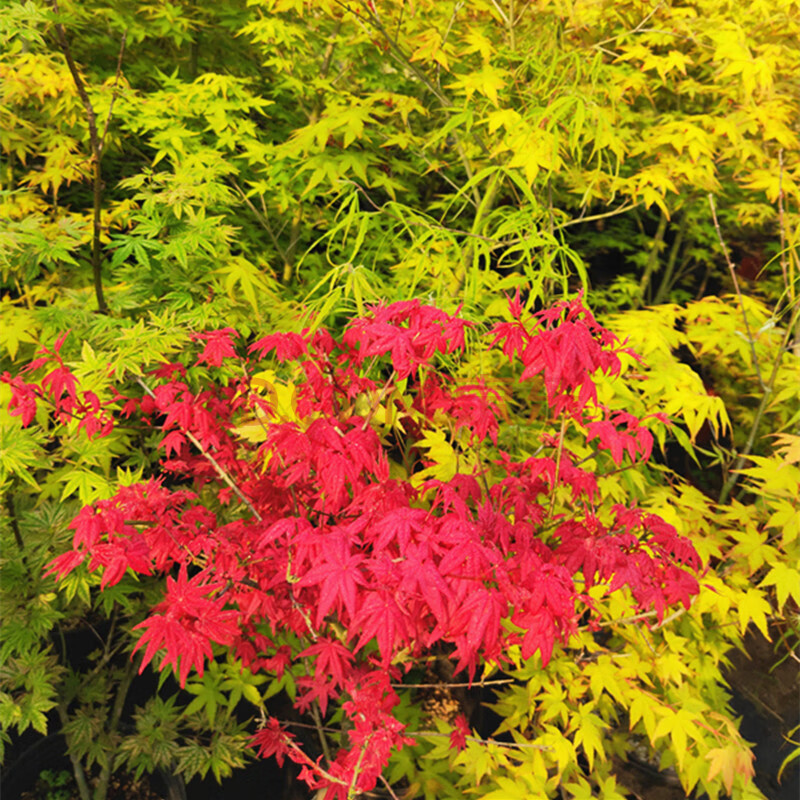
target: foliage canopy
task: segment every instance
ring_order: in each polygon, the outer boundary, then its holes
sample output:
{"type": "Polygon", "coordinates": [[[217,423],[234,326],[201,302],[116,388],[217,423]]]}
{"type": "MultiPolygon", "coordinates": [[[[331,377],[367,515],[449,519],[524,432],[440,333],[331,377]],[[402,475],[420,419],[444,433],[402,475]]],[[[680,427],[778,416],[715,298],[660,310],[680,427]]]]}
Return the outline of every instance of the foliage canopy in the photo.
{"type": "Polygon", "coordinates": [[[697,794],[758,797],[750,751],[732,714],[723,669],[751,626],[775,641],[776,659],[791,657],[798,640],[800,529],[798,238],[800,234],[800,15],[796,1],[650,3],[572,0],[346,3],[335,0],[233,0],[225,2],[4,2],[0,19],[4,119],[0,134],[0,464],[3,628],[0,634],[0,743],[14,730],[59,728],[66,734],[79,796],[103,800],[113,770],[226,776],[248,760],[254,730],[259,751],[298,762],[308,783],[349,797],[367,789],[423,797],[625,796],[618,766],[637,748],[697,794]],[[163,666],[158,690],[131,715],[125,707],[131,681],[154,659],[163,666]],[[69,631],[90,625],[100,636],[88,667],[69,658],[69,631]],[[481,686],[495,723],[473,709],[469,682],[481,686]]]}

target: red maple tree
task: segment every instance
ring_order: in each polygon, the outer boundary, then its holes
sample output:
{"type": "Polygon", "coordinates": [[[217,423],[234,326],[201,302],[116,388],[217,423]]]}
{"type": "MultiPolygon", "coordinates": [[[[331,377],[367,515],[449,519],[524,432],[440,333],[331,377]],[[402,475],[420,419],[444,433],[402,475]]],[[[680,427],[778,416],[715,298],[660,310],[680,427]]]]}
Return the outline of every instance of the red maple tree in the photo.
{"type": "MultiPolygon", "coordinates": [[[[13,392],[12,408],[30,425],[42,400],[57,415],[78,416],[89,435],[104,435],[116,415],[143,417],[162,431],[160,475],[83,509],[73,523],[75,548],[52,561],[49,571],[63,577],[86,560],[89,570],[103,569],[103,586],[115,585],[127,571],[166,576],[163,600],[140,625],[141,670],[161,652],[161,668],[171,665],[182,683],[224,647],[250,669],[282,673],[290,662],[305,661],[309,672],[297,680],[296,708],[303,713],[316,703],[324,716],[334,702],[348,719],[346,743],[328,763],[315,759],[273,718],[252,739],[261,755],[296,761],[311,788],[327,787],[334,798],[373,789],[393,750],[411,741],[392,712],[400,700],[392,685],[427,653],[447,654],[471,681],[484,660],[505,664],[509,647],[519,645],[526,660],[538,652],[543,663],[571,636],[581,615],[592,611],[586,592],[596,583],[629,590],[641,610],[690,602],[700,561],[692,546],[659,517],[619,504],[607,507],[596,474],[571,453],[565,432],[609,453],[612,464],[649,459],[654,441],[643,420],[598,403],[596,374],[620,375],[623,345],[596,321],[579,298],[531,316],[513,299],[509,319],[484,333],[462,319],[416,301],[382,305],[350,323],[339,340],[326,331],[269,334],[248,347],[232,328],[200,334],[203,349],[192,364],[166,363],[138,384],[140,391],[102,404],[79,387],[55,349],[44,353],[33,367],[51,369],[38,383],[4,375],[13,392]],[[508,411],[515,396],[535,405],[550,423],[533,453],[509,452],[508,411]],[[460,379],[459,366],[469,339],[473,362],[477,352],[503,379],[460,379]],[[208,484],[217,486],[214,503],[200,501],[208,484]],[[569,512],[554,494],[569,491],[569,512]],[[261,373],[267,360],[279,372],[261,373]]],[[[461,719],[451,741],[463,748],[469,729],[461,719]]]]}

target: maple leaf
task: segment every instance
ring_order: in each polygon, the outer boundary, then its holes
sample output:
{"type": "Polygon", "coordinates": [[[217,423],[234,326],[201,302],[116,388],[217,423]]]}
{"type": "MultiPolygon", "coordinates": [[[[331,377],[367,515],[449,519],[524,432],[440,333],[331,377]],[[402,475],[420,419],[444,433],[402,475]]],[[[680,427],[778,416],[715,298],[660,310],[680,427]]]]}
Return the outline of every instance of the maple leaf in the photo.
{"type": "Polygon", "coordinates": [[[394,647],[408,636],[408,622],[392,591],[381,587],[367,594],[356,617],[351,624],[350,639],[354,638],[360,631],[360,635],[355,650],[361,650],[372,638],[376,638],[384,665],[389,663],[394,653],[394,647]]]}
{"type": "Polygon", "coordinates": [[[708,751],[705,758],[709,761],[708,782],[712,781],[717,775],[721,775],[723,784],[727,793],[731,794],[736,774],[741,774],[746,778],[752,777],[754,770],[752,766],[753,755],[735,744],[730,744],[724,747],[714,748],[708,751]]]}
{"type": "Polygon", "coordinates": [[[317,660],[315,666],[317,676],[331,676],[336,685],[343,686],[349,673],[349,668],[353,661],[354,657],[350,650],[339,642],[328,638],[320,638],[313,644],[298,654],[298,657],[309,656],[316,656],[317,660]]]}
{"type": "Polygon", "coordinates": [[[767,574],[758,586],[775,586],[777,595],[778,605],[778,611],[782,610],[789,597],[793,597],[796,603],[800,604],[800,572],[797,568],[793,568],[786,564],[778,561],[772,566],[767,574]]]}
{"type": "Polygon", "coordinates": [[[48,390],[57,407],[67,407],[62,401],[65,395],[69,399],[73,401],[77,400],[77,380],[70,370],[60,363],[59,366],[55,368],[42,379],[41,384],[42,388],[48,390]]]}
{"type": "Polygon", "coordinates": [[[0,377],[0,381],[10,384],[12,395],[8,407],[9,413],[14,416],[21,416],[22,427],[27,427],[32,423],[35,417],[37,405],[37,386],[26,383],[17,377],[12,377],[7,371],[0,377]]]}
{"type": "Polygon", "coordinates": [[[543,666],[547,665],[551,657],[557,633],[556,626],[552,612],[547,608],[542,608],[534,614],[519,614],[515,620],[525,631],[522,643],[522,656],[526,659],[531,658],[536,651],[540,650],[543,666]]]}
{"type": "Polygon", "coordinates": [[[492,330],[494,338],[491,344],[493,346],[502,341],[502,353],[511,361],[525,350],[531,336],[523,323],[517,319],[515,322],[505,322],[496,324],[492,330]]]}
{"type": "Polygon", "coordinates": [[[165,613],[152,615],[134,627],[134,631],[143,627],[144,632],[134,648],[134,652],[146,645],[145,651],[140,668],[140,674],[162,646],[167,651],[160,665],[161,671],[166,666],[172,664],[179,677],[180,686],[184,687],[190,670],[194,667],[202,677],[205,659],[212,657],[211,641],[229,645],[237,636],[239,629],[235,621],[237,615],[235,611],[224,611],[222,599],[213,600],[208,596],[220,588],[219,582],[204,583],[206,576],[202,571],[189,580],[186,565],[181,565],[177,579],[168,577],[164,600],[159,606],[165,613]]]}
{"type": "Polygon", "coordinates": [[[299,587],[321,585],[320,595],[317,603],[316,626],[320,625],[327,614],[334,609],[340,612],[344,608],[351,620],[356,616],[358,608],[357,603],[357,587],[367,585],[359,567],[364,561],[364,556],[351,552],[350,538],[340,531],[333,531],[324,537],[324,547],[320,550],[324,561],[311,568],[300,579],[298,583],[299,587]]]}
{"type": "Polygon", "coordinates": [[[453,730],[451,731],[449,741],[451,749],[458,751],[462,750],[466,747],[467,737],[472,735],[469,725],[466,718],[463,713],[459,713],[453,722],[453,730]]]}
{"type": "Polygon", "coordinates": [[[132,537],[121,539],[103,544],[97,544],[92,548],[89,569],[94,570],[101,566],[104,568],[101,584],[101,589],[106,586],[113,586],[121,580],[128,568],[136,572],[144,574],[152,574],[152,566],[149,548],[143,536],[136,534],[132,537]]]}
{"type": "Polygon", "coordinates": [[[296,752],[298,746],[294,744],[294,735],[282,727],[276,718],[270,717],[266,724],[253,735],[250,741],[251,746],[258,749],[259,755],[264,758],[274,756],[279,767],[282,767],[286,756],[296,752]]]}
{"type": "Polygon", "coordinates": [[[255,354],[262,359],[273,350],[275,350],[277,359],[281,362],[298,358],[308,352],[308,346],[304,337],[295,333],[274,333],[261,338],[248,348],[248,352],[255,354]]]}
{"type": "Polygon", "coordinates": [[[236,356],[232,341],[233,337],[239,335],[233,328],[225,328],[219,330],[197,334],[193,338],[197,340],[206,342],[203,350],[197,359],[197,364],[206,363],[210,366],[221,366],[223,359],[236,356]]]}
{"type": "Polygon", "coordinates": [[[405,550],[416,536],[428,528],[429,514],[424,508],[397,507],[389,510],[370,526],[369,536],[376,550],[385,550],[392,542],[397,542],[401,550],[405,550]]]}
{"type": "Polygon", "coordinates": [[[464,331],[471,325],[463,320],[449,315],[434,307],[421,304],[419,299],[378,306],[372,309],[372,317],[365,317],[354,320],[348,327],[343,338],[343,343],[357,351],[360,363],[367,357],[391,354],[392,364],[400,379],[406,378],[430,360],[435,352],[451,352],[464,347],[464,331]]]}
{"type": "Polygon", "coordinates": [[[75,550],[71,550],[56,557],[49,562],[45,569],[44,575],[47,576],[54,573],[58,578],[62,578],[73,570],[85,560],[85,553],[75,550]]]}
{"type": "Polygon", "coordinates": [[[458,658],[456,672],[466,668],[471,678],[476,670],[478,653],[482,651],[489,660],[499,657],[499,646],[501,627],[501,621],[507,606],[499,592],[476,587],[452,613],[450,620],[451,631],[455,634],[453,638],[456,646],[453,656],[458,658]]]}
{"type": "Polygon", "coordinates": [[[402,591],[410,596],[417,596],[423,598],[433,613],[438,623],[443,627],[448,619],[447,606],[447,601],[453,599],[453,593],[431,557],[431,546],[425,542],[419,545],[412,545],[403,548],[404,560],[401,566],[401,574],[400,587],[402,591]]]}
{"type": "Polygon", "coordinates": [[[173,452],[177,454],[181,452],[186,442],[186,437],[180,430],[174,430],[165,436],[159,445],[164,448],[166,456],[169,458],[171,452],[173,452]]]}

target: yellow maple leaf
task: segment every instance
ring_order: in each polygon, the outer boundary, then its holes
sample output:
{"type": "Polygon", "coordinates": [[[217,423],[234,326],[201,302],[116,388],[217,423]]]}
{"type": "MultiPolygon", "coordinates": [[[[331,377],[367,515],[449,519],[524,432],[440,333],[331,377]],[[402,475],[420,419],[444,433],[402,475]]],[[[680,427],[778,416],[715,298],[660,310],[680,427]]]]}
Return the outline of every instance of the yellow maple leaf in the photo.
{"type": "Polygon", "coordinates": [[[741,596],[738,601],[737,613],[739,618],[740,629],[743,635],[750,621],[755,623],[766,639],[770,641],[768,630],[767,615],[771,614],[772,610],[769,604],[764,598],[763,593],[757,589],[750,589],[741,596]]]}
{"type": "Polygon", "coordinates": [[[760,587],[774,585],[776,589],[778,604],[778,609],[780,612],[790,595],[800,604],[800,572],[784,563],[779,562],[774,564],[759,585],[760,587]]]}
{"type": "Polygon", "coordinates": [[[709,782],[713,779],[720,774],[727,793],[731,793],[735,777],[738,773],[747,781],[754,775],[753,760],[753,754],[748,750],[734,744],[730,744],[724,747],[711,749],[706,755],[706,759],[710,761],[708,777],[709,782]]]}
{"type": "Polygon", "coordinates": [[[800,462],[800,436],[788,434],[776,434],[775,437],[777,441],[776,452],[780,454],[785,462],[792,464],[800,462]]]}

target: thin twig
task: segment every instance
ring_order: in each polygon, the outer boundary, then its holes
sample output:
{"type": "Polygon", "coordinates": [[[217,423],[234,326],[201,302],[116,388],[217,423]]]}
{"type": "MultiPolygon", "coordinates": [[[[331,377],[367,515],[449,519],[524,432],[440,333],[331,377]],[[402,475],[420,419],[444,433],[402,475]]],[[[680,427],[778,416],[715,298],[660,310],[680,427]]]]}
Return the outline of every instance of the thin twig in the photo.
{"type": "Polygon", "coordinates": [[[784,197],[783,184],[784,167],[783,156],[783,148],[778,150],[779,170],[778,212],[779,222],[780,248],[780,262],[784,284],[787,291],[793,295],[793,286],[790,285],[785,257],[786,244],[785,229],[784,208],[783,201],[784,197]]]}
{"type": "Polygon", "coordinates": [[[666,617],[660,622],[649,627],[651,631],[655,631],[668,624],[674,620],[680,617],[686,613],[686,607],[680,607],[680,608],[667,617],[666,617]]]}
{"type": "Polygon", "coordinates": [[[122,36],[116,71],[108,113],[105,122],[103,132],[99,140],[99,154],[102,154],[112,115],[114,104],[118,94],[118,87],[121,71],[123,58],[126,45],[127,31],[125,31],[122,36]]]}
{"type": "Polygon", "coordinates": [[[500,17],[502,22],[508,27],[510,23],[508,17],[500,4],[495,0],[491,0],[492,3],[496,11],[500,17]]]}
{"type": "Polygon", "coordinates": [[[285,254],[267,217],[261,214],[234,178],[229,178],[230,182],[253,213],[257,220],[267,233],[278,252],[285,260],[285,254]]]}
{"type": "MultiPolygon", "coordinates": [[[[531,743],[515,743],[504,742],[493,739],[485,739],[478,737],[469,735],[464,738],[468,741],[472,741],[480,744],[497,746],[512,749],[530,749],[535,750],[548,751],[552,749],[550,746],[538,745],[531,743]]],[[[410,736],[416,738],[425,738],[429,737],[442,738],[449,738],[451,734],[432,731],[405,731],[404,735],[410,736]]]]}
{"type": "Polygon", "coordinates": [[[718,221],[713,193],[709,193],[708,198],[714,225],[734,286],[737,296],[746,331],[748,343],[750,347],[753,363],[761,388],[766,391],[766,385],[763,379],[757,357],[755,347],[755,342],[753,338],[744,304],[743,297],[736,275],[735,268],[731,260],[728,249],[723,238],[720,226],[718,221]]]}
{"type": "Polygon", "coordinates": [[[453,10],[446,29],[442,39],[442,47],[443,49],[451,32],[453,24],[458,13],[464,7],[464,2],[463,1],[454,3],[453,10]]]}
{"type": "Polygon", "coordinates": [[[635,26],[637,27],[597,43],[592,47],[601,47],[604,45],[615,41],[626,36],[629,36],[646,31],[645,26],[649,21],[657,12],[663,4],[663,0],[662,0],[635,26]]]}
{"type": "Polygon", "coordinates": [[[764,389],[761,401],[756,411],[748,438],[744,448],[739,454],[726,482],[723,486],[718,499],[718,503],[724,503],[735,486],[740,476],[739,470],[742,468],[754,445],[759,427],[772,393],[783,354],[786,351],[793,334],[794,327],[800,319],[800,306],[797,306],[787,327],[786,332],[782,341],[768,381],[764,389]]]}
{"type": "Polygon", "coordinates": [[[323,61],[320,72],[320,79],[325,80],[329,71],[333,55],[341,28],[342,24],[341,18],[337,23],[330,38],[323,56],[323,61]]]}
{"type": "MultiPolygon", "coordinates": [[[[327,762],[330,764],[332,760],[328,743],[323,728],[320,712],[316,700],[311,703],[310,709],[316,731],[317,731],[323,753],[327,762]]],[[[307,663],[305,664],[307,675],[311,676],[307,663]]]]}
{"type": "MultiPolygon", "coordinates": [[[[184,428],[183,432],[192,443],[209,462],[215,470],[220,478],[227,484],[247,507],[257,521],[261,522],[263,519],[250,500],[242,491],[230,475],[202,445],[198,439],[188,430],[184,428]]],[[[137,377],[136,381],[151,398],[155,399],[156,395],[145,383],[142,379],[137,377]]]]}
{"type": "Polygon", "coordinates": [[[393,683],[389,684],[392,688],[409,689],[446,688],[469,688],[493,685],[505,685],[514,683],[515,679],[497,679],[485,681],[460,682],[416,683],[411,684],[393,683]]]}
{"type": "MultiPolygon", "coordinates": [[[[106,732],[112,741],[116,738],[126,699],[135,674],[135,665],[131,659],[126,665],[121,679],[118,684],[112,707],[106,721],[106,732]]],[[[113,760],[109,759],[101,768],[100,773],[96,780],[94,796],[102,798],[107,796],[112,773],[113,760]]]]}
{"type": "MultiPolygon", "coordinates": [[[[652,610],[627,617],[623,617],[611,620],[601,621],[596,624],[600,627],[607,627],[619,624],[632,624],[641,620],[651,618],[657,616],[656,610],[652,610]]],[[[577,627],[579,631],[587,630],[591,627],[588,624],[577,627]]]]}
{"type": "Polygon", "coordinates": [[[636,203],[624,203],[611,211],[589,216],[582,216],[554,226],[553,230],[561,230],[570,226],[586,222],[595,221],[622,214],[641,205],[644,201],[640,201],[636,203]]]}
{"type": "Polygon", "coordinates": [[[345,12],[352,15],[361,22],[365,24],[370,24],[380,33],[391,49],[393,54],[401,63],[412,71],[415,75],[438,100],[444,106],[449,106],[449,101],[416,65],[411,62],[397,43],[385,29],[378,17],[367,8],[366,15],[360,13],[342,0],[334,0],[345,12]]]}
{"type": "MultiPolygon", "coordinates": [[[[74,60],[63,23],[56,21],[55,28],[58,45],[65,59],[77,92],[85,111],[93,163],[92,167],[93,203],[93,228],[91,258],[94,286],[99,312],[107,315],[109,310],[105,299],[102,281],[101,251],[103,186],[101,168],[101,160],[104,141],[109,123],[114,101],[113,94],[102,138],[98,132],[96,113],[87,92],[86,86],[74,60]]],[[[124,34],[118,60],[117,75],[118,80],[125,46],[126,34],[124,34]]],[[[50,0],[55,16],[61,15],[58,0],[50,0]]],[[[114,90],[116,94],[116,81],[114,90]]]]}
{"type": "MultiPolygon", "coordinates": [[[[95,112],[84,83],[72,55],[63,23],[55,22],[56,37],[61,51],[64,56],[78,94],[85,110],[89,131],[91,149],[96,157],[101,149],[97,128],[95,112]]],[[[58,0],[50,0],[55,15],[61,15],[58,0]]]]}
{"type": "Polygon", "coordinates": [[[379,773],[379,778],[390,795],[393,800],[399,800],[398,796],[396,795],[388,781],[384,778],[382,774],[379,773]]]}
{"type": "Polygon", "coordinates": [[[21,534],[11,491],[7,491],[5,498],[6,509],[9,517],[12,530],[16,544],[23,560],[25,559],[25,546],[21,534]]]}

